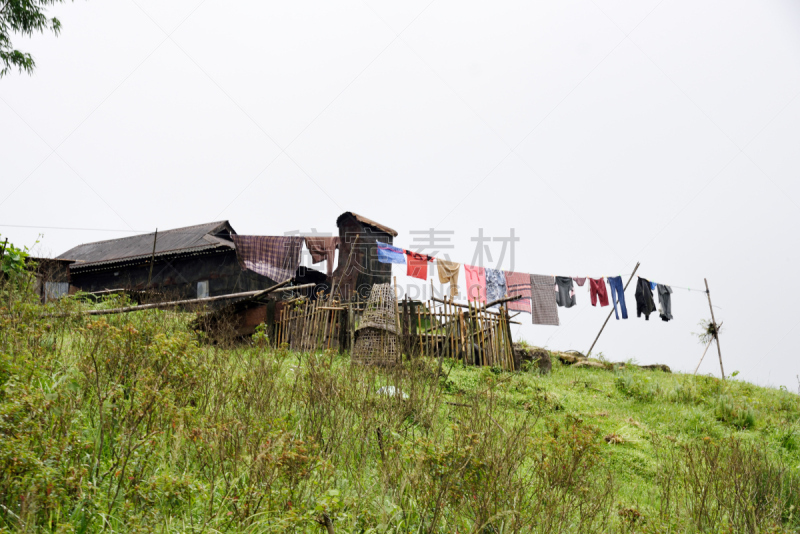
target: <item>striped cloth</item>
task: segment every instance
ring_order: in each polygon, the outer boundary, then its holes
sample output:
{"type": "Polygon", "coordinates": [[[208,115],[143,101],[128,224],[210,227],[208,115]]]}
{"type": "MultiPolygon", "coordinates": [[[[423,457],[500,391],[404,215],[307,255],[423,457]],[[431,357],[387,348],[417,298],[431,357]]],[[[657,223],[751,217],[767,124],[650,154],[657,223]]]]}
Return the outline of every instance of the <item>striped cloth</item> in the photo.
{"type": "MultiPolygon", "coordinates": [[[[488,303],[502,298],[506,295],[506,280],[503,271],[489,268],[485,268],[486,290],[486,296],[488,303]]],[[[497,307],[500,305],[495,305],[491,307],[497,307]]]]}
{"type": "Polygon", "coordinates": [[[267,277],[277,283],[293,278],[299,266],[301,250],[304,238],[299,236],[260,236],[232,235],[236,250],[237,258],[241,267],[267,277]]]}
{"type": "Polygon", "coordinates": [[[530,278],[532,290],[532,324],[559,326],[559,319],[556,301],[555,280],[554,276],[539,275],[531,274],[530,278]]]}
{"type": "Polygon", "coordinates": [[[513,296],[520,295],[523,297],[515,301],[511,301],[507,303],[508,311],[518,311],[531,314],[531,278],[529,274],[508,271],[504,271],[508,296],[513,296]]]}

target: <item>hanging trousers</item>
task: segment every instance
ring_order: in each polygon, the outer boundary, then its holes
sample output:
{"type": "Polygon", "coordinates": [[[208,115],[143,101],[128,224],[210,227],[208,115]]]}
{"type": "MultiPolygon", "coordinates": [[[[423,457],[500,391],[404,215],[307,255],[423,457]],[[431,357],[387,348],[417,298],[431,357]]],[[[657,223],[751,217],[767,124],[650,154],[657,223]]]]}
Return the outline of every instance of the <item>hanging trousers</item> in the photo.
{"type": "Polygon", "coordinates": [[[611,292],[612,300],[613,302],[615,315],[617,320],[620,318],[617,309],[617,303],[619,303],[622,319],[627,319],[628,316],[624,293],[624,288],[622,280],[620,276],[606,278],[608,282],[611,292]]]}
{"type": "Polygon", "coordinates": [[[589,278],[589,286],[591,302],[592,306],[596,306],[599,297],[600,307],[608,306],[609,304],[607,289],[603,278],[595,279],[589,278]]]}

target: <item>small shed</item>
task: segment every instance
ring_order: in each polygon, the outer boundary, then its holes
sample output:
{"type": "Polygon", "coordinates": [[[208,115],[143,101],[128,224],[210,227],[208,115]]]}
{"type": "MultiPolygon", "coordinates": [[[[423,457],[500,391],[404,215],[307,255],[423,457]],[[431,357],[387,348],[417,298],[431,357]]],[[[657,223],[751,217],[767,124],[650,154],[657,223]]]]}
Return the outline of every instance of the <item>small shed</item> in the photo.
{"type": "Polygon", "coordinates": [[[352,212],[345,212],[338,217],[336,222],[339,232],[340,244],[338,265],[332,276],[332,285],[335,291],[346,299],[358,293],[364,300],[368,298],[373,285],[391,283],[391,264],[378,263],[377,254],[377,241],[393,244],[393,239],[398,235],[396,231],[373,220],[352,212]]]}

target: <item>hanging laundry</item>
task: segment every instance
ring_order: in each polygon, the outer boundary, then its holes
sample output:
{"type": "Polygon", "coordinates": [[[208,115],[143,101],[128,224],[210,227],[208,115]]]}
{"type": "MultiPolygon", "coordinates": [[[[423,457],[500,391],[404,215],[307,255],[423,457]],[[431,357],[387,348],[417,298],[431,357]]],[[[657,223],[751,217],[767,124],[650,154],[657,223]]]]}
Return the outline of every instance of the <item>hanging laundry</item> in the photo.
{"type": "Polygon", "coordinates": [[[577,285],[581,287],[584,286],[585,283],[587,279],[586,277],[573,277],[573,279],[577,285]]]}
{"type": "Polygon", "coordinates": [[[406,262],[404,250],[376,240],[377,246],[378,261],[382,263],[386,263],[405,264],[406,262]]]}
{"type": "Polygon", "coordinates": [[[652,290],[656,290],[657,288],[657,284],[658,283],[650,281],[652,282],[649,282],[651,291],[652,290]]]}
{"type": "Polygon", "coordinates": [[[638,277],[635,295],[637,310],[637,318],[644,314],[646,320],[649,320],[649,316],[652,312],[656,311],[656,307],[650,287],[650,283],[648,280],[638,277]]]}
{"type": "Polygon", "coordinates": [[[616,320],[620,319],[617,308],[617,304],[619,303],[619,310],[622,315],[622,319],[627,319],[628,315],[625,301],[624,288],[620,275],[615,277],[609,277],[606,279],[611,290],[611,295],[614,307],[616,320]]]}
{"type": "Polygon", "coordinates": [[[555,280],[553,276],[540,275],[530,274],[531,283],[532,323],[542,325],[559,325],[558,311],[556,301],[556,293],[554,292],[555,280]]]}
{"type": "Polygon", "coordinates": [[[464,264],[467,289],[467,297],[470,302],[478,301],[485,304],[487,302],[486,297],[486,279],[485,270],[483,267],[471,266],[464,264]]]}
{"type": "Polygon", "coordinates": [[[294,277],[299,266],[302,246],[304,238],[297,236],[251,236],[235,234],[231,236],[235,244],[237,258],[241,267],[265,276],[277,283],[283,282],[294,277]]]}
{"type": "Polygon", "coordinates": [[[521,298],[514,301],[509,301],[507,304],[509,311],[519,311],[531,314],[531,279],[529,274],[506,271],[504,271],[506,282],[506,287],[508,296],[512,296],[521,295],[521,298]]]}
{"type": "Polygon", "coordinates": [[[306,236],[305,243],[311,255],[312,263],[316,264],[322,261],[326,261],[326,267],[328,276],[332,275],[335,252],[340,245],[340,239],[338,236],[334,237],[316,237],[306,236]]]}
{"type": "Polygon", "coordinates": [[[427,272],[428,262],[433,260],[433,258],[425,254],[421,254],[409,251],[405,251],[407,258],[407,275],[413,277],[425,280],[427,280],[427,272]]]}
{"type": "MultiPolygon", "coordinates": [[[[506,295],[506,280],[503,271],[489,268],[485,268],[486,288],[486,296],[488,303],[502,298],[506,295]]],[[[495,305],[491,307],[497,307],[500,305],[495,305]]]]}
{"type": "Polygon", "coordinates": [[[671,295],[673,291],[670,286],[662,284],[657,284],[657,288],[660,307],[660,317],[665,322],[673,319],[671,312],[671,295]]]}
{"type": "Polygon", "coordinates": [[[606,285],[604,280],[602,277],[598,279],[589,278],[589,286],[591,302],[592,306],[596,306],[598,298],[602,308],[609,305],[608,295],[606,285]]]}
{"type": "Polygon", "coordinates": [[[444,260],[436,258],[439,281],[441,284],[448,283],[450,284],[450,295],[454,297],[458,296],[458,280],[460,263],[444,260]]]}
{"type": "Polygon", "coordinates": [[[573,281],[570,277],[557,276],[555,279],[556,302],[558,306],[570,308],[576,305],[576,298],[574,290],[573,281]]]}

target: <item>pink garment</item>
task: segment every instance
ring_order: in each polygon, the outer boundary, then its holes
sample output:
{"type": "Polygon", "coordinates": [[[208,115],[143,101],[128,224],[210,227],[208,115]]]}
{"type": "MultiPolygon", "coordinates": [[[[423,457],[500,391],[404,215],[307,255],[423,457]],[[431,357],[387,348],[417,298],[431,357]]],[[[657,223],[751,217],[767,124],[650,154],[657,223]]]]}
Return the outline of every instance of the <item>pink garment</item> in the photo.
{"type": "Polygon", "coordinates": [[[509,301],[507,304],[509,311],[519,311],[531,314],[531,282],[530,275],[526,273],[522,273],[505,271],[506,284],[508,296],[512,296],[521,295],[522,298],[515,301],[509,301]]]}
{"type": "Polygon", "coordinates": [[[486,297],[486,286],[485,269],[481,267],[472,266],[464,264],[467,292],[467,297],[470,302],[478,301],[485,304],[487,302],[486,297]]]}
{"type": "Polygon", "coordinates": [[[585,283],[587,278],[585,277],[573,277],[573,279],[576,283],[577,285],[582,287],[585,283]]]}

